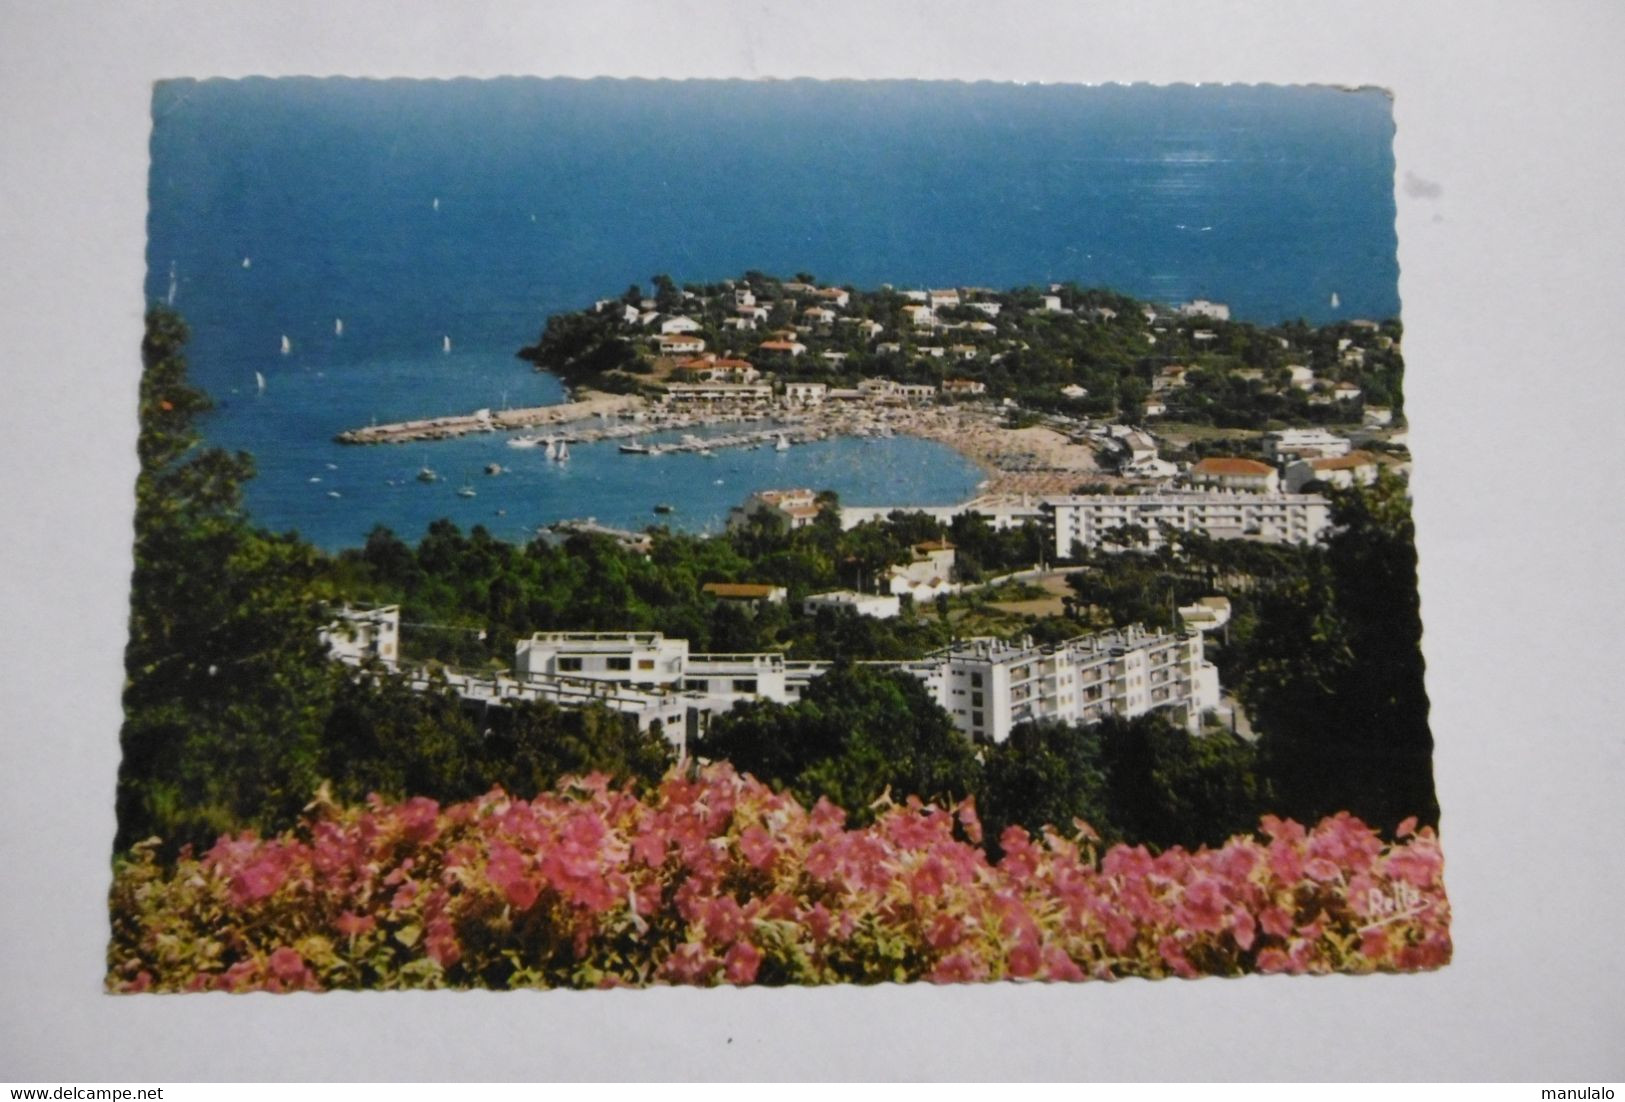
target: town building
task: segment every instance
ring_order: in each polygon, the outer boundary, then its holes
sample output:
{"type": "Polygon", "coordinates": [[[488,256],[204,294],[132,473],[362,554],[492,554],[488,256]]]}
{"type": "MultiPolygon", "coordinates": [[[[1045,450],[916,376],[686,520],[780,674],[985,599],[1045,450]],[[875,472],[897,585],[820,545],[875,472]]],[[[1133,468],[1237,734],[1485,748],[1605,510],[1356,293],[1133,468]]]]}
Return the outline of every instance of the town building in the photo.
{"type": "Polygon", "coordinates": [[[1280,476],[1274,467],[1259,461],[1235,457],[1208,457],[1194,464],[1189,472],[1189,481],[1193,487],[1205,489],[1231,489],[1274,494],[1280,488],[1280,476]]]}
{"type": "Polygon", "coordinates": [[[798,529],[812,524],[820,512],[814,491],[810,489],[760,490],[751,494],[742,505],[732,508],[727,525],[731,529],[747,527],[757,515],[766,515],[790,530],[798,529]]]}
{"type": "Polygon", "coordinates": [[[673,404],[712,403],[771,403],[773,396],[772,384],[762,383],[707,382],[703,383],[666,383],[666,399],[673,404]]]}
{"type": "Polygon", "coordinates": [[[1378,458],[1370,452],[1354,450],[1345,455],[1295,460],[1286,466],[1283,476],[1284,485],[1289,492],[1297,492],[1310,483],[1316,481],[1340,488],[1369,485],[1377,480],[1379,468],[1378,458]]]}
{"type": "Polygon", "coordinates": [[[706,346],[703,339],[687,334],[661,336],[657,338],[657,344],[660,352],[666,355],[683,354],[681,353],[696,354],[703,352],[706,346]]]}
{"type": "Polygon", "coordinates": [[[1287,429],[1266,433],[1263,438],[1263,449],[1266,457],[1275,462],[1296,458],[1315,457],[1333,457],[1347,454],[1351,449],[1351,442],[1346,438],[1318,428],[1314,429],[1287,429]]]}
{"type": "Polygon", "coordinates": [[[1082,636],[1058,644],[1038,646],[1027,640],[1013,642],[987,638],[965,639],[902,668],[920,679],[965,735],[977,743],[1003,743],[1014,726],[1025,722],[1047,720],[1088,724],[1114,714],[1128,718],[1163,710],[1193,733],[1199,732],[1203,713],[1219,705],[1218,671],[1204,659],[1201,633],[1169,634],[1132,626],[1122,631],[1082,636]]]}
{"type": "Polygon", "coordinates": [[[803,602],[803,610],[811,614],[822,608],[849,609],[859,615],[879,619],[890,619],[900,615],[901,601],[897,595],[887,594],[870,594],[847,590],[836,590],[809,595],[803,602]]]}
{"type": "Polygon", "coordinates": [[[702,591],[718,600],[741,602],[751,604],[782,604],[787,601],[788,593],[786,587],[762,583],[741,583],[713,582],[702,585],[702,591]]]}
{"type": "Polygon", "coordinates": [[[1229,623],[1232,613],[1232,607],[1228,598],[1223,596],[1210,596],[1201,598],[1192,605],[1180,606],[1177,611],[1185,627],[1205,633],[1217,630],[1229,623]]]}
{"type": "Polygon", "coordinates": [[[665,335],[687,334],[697,332],[703,327],[693,319],[679,314],[660,323],[660,332],[665,335]]]}
{"type": "Polygon", "coordinates": [[[828,389],[827,383],[787,382],[784,387],[784,401],[786,405],[812,408],[820,406],[824,403],[828,389]]]}
{"type": "Polygon", "coordinates": [[[1227,321],[1231,318],[1229,307],[1225,304],[1199,298],[1183,304],[1178,307],[1178,313],[1185,318],[1204,317],[1212,320],[1227,321]]]}
{"type": "Polygon", "coordinates": [[[400,612],[398,605],[378,606],[356,606],[346,605],[337,611],[337,619],[319,631],[319,641],[328,646],[330,656],[338,660],[357,665],[378,662],[393,669],[399,659],[400,612]]]}
{"type": "Polygon", "coordinates": [[[806,346],[797,341],[785,339],[777,339],[763,342],[759,346],[760,351],[770,356],[775,355],[794,357],[800,356],[806,352],[806,346]]]}
{"type": "Polygon", "coordinates": [[[944,394],[952,396],[974,396],[986,394],[986,383],[976,380],[958,378],[944,380],[941,390],[944,394]]]}
{"type": "Polygon", "coordinates": [[[1075,544],[1089,551],[1123,549],[1121,544],[1106,542],[1107,535],[1125,528],[1143,531],[1147,543],[1127,545],[1153,551],[1164,544],[1163,528],[1198,533],[1217,539],[1249,539],[1261,542],[1289,544],[1310,543],[1319,539],[1330,523],[1329,503],[1319,495],[1214,491],[1173,491],[1133,495],[1091,494],[1045,497],[1042,502],[1054,540],[1054,554],[1058,559],[1072,557],[1075,544]]]}

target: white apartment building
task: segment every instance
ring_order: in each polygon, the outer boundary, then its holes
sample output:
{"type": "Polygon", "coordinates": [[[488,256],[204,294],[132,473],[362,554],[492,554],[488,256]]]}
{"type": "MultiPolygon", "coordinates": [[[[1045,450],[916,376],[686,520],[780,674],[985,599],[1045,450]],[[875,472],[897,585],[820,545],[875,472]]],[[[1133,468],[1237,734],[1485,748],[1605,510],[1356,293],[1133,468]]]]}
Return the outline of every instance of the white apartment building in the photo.
{"type": "Polygon", "coordinates": [[[703,383],[666,383],[666,399],[673,404],[684,404],[698,402],[764,403],[771,402],[773,395],[772,385],[766,383],[707,382],[703,383]]]}
{"type": "MultiPolygon", "coordinates": [[[[417,667],[404,670],[408,685],[418,691],[449,688],[473,705],[496,706],[539,700],[568,708],[600,705],[629,718],[643,731],[657,730],[683,755],[689,738],[707,727],[711,718],[742,702],[763,699],[786,705],[800,699],[829,663],[787,660],[779,653],[690,654],[687,641],[656,632],[541,632],[517,643],[513,669],[496,672],[417,667]]],[[[1165,708],[1196,732],[1203,711],[1218,706],[1219,688],[1216,669],[1204,660],[1201,633],[1173,634],[1147,631],[1134,625],[1124,631],[1084,636],[1046,647],[988,639],[966,639],[915,662],[869,664],[902,671],[919,678],[966,736],[981,742],[1004,742],[1014,724],[1041,719],[1088,723],[1112,714],[1130,717],[1165,708]]],[[[399,639],[399,606],[368,610],[343,609],[321,634],[327,640],[399,639]]],[[[353,666],[364,666],[371,656],[367,644],[332,649],[332,657],[353,666]]]]}
{"type": "Polygon", "coordinates": [[[1329,432],[1323,429],[1285,429],[1265,434],[1263,438],[1263,451],[1272,462],[1292,458],[1315,457],[1332,457],[1346,455],[1351,449],[1352,445],[1349,439],[1329,432]]]}
{"type": "Polygon", "coordinates": [[[1216,668],[1204,660],[1201,634],[1152,633],[1134,625],[1124,631],[1082,636],[1055,645],[1035,646],[1028,640],[1014,643],[990,638],[967,639],[901,668],[921,679],[962,732],[976,742],[1002,743],[1018,723],[1048,719],[1077,723],[1097,722],[1109,715],[1133,717],[1155,710],[1168,710],[1193,733],[1199,731],[1202,713],[1218,706],[1220,693],[1216,668]]]}
{"type": "Polygon", "coordinates": [[[1162,525],[1181,532],[1196,532],[1218,539],[1248,539],[1272,543],[1307,543],[1317,541],[1330,523],[1329,503],[1319,495],[1258,493],[1242,491],[1196,491],[1125,495],[1096,494],[1051,496],[1043,499],[1042,507],[1049,520],[1057,559],[1070,557],[1075,543],[1089,550],[1113,547],[1103,542],[1107,532],[1126,526],[1139,526],[1147,535],[1147,551],[1163,546],[1162,525]]]}

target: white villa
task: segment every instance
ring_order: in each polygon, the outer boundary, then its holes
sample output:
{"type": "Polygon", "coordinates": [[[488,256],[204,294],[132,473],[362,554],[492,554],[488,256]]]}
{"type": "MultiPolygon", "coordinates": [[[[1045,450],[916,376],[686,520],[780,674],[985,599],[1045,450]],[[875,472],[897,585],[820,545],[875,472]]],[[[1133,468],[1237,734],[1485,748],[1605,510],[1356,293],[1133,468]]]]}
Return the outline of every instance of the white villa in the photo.
{"type": "Polygon", "coordinates": [[[848,590],[836,590],[809,595],[803,602],[804,611],[813,612],[820,608],[849,609],[859,615],[879,619],[891,619],[900,615],[901,603],[899,596],[888,594],[869,594],[848,590]]]}

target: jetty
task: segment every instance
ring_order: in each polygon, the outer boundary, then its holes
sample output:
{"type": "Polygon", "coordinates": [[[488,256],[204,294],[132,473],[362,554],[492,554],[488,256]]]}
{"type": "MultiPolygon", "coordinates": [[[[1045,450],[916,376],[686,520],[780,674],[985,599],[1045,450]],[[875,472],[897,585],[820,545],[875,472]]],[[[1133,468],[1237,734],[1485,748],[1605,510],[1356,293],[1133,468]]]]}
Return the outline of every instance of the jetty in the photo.
{"type": "Polygon", "coordinates": [[[620,416],[643,407],[645,401],[633,395],[596,394],[590,397],[561,404],[494,411],[484,409],[465,414],[373,425],[347,430],[333,437],[340,444],[374,444],[405,443],[446,439],[473,434],[554,425],[620,416]]]}

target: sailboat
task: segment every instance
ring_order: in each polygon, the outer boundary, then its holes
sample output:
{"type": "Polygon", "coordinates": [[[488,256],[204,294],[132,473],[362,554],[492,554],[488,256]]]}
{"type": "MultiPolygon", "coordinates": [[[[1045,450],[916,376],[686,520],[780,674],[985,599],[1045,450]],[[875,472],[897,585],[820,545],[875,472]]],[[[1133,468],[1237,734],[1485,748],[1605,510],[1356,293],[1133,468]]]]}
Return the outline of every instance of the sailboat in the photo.
{"type": "Polygon", "coordinates": [[[244,269],[249,269],[251,266],[251,258],[245,256],[242,261],[241,266],[244,269]]]}
{"type": "Polygon", "coordinates": [[[555,461],[558,457],[556,441],[552,437],[548,437],[546,441],[546,459],[555,461]]]}
{"type": "Polygon", "coordinates": [[[342,318],[335,318],[334,331],[335,337],[342,337],[344,332],[344,327],[342,318]]]}
{"type": "Polygon", "coordinates": [[[438,197],[434,197],[432,201],[432,209],[436,212],[438,212],[440,208],[440,201],[438,197]]]}
{"type": "Polygon", "coordinates": [[[782,452],[789,450],[790,444],[785,434],[780,433],[777,438],[775,445],[775,451],[782,452]]]}
{"type": "Polygon", "coordinates": [[[568,446],[568,441],[564,441],[560,443],[556,459],[561,462],[566,462],[570,458],[568,446]]]}
{"type": "Polygon", "coordinates": [[[456,491],[457,496],[465,498],[472,498],[476,496],[476,491],[471,484],[466,483],[456,491]]]}
{"type": "Polygon", "coordinates": [[[166,305],[173,306],[178,289],[175,263],[172,261],[169,267],[169,279],[166,297],[166,305]]]}
{"type": "Polygon", "coordinates": [[[1340,302],[1339,295],[1334,291],[1330,297],[1330,306],[1334,309],[1340,308],[1340,302]]]}
{"type": "Polygon", "coordinates": [[[291,341],[287,335],[283,334],[280,341],[280,346],[281,354],[285,356],[290,354],[292,349],[291,341]]]}
{"type": "Polygon", "coordinates": [[[449,354],[452,350],[452,344],[451,339],[448,335],[443,337],[442,349],[444,353],[449,354]]]}
{"type": "Polygon", "coordinates": [[[256,388],[259,393],[263,393],[266,388],[266,382],[265,378],[261,372],[255,371],[256,388]]]}

